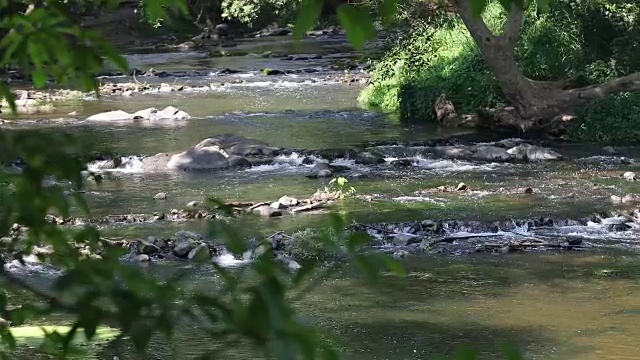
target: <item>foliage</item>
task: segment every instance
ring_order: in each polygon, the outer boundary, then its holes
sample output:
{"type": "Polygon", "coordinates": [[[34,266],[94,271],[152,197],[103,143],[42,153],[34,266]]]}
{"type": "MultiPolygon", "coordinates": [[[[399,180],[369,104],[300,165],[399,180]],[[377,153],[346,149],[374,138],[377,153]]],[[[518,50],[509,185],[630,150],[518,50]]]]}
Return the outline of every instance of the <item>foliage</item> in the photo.
{"type": "MultiPolygon", "coordinates": [[[[371,84],[361,93],[360,100],[363,105],[400,113],[401,120],[422,122],[435,120],[433,105],[435,98],[444,92],[460,113],[474,112],[481,107],[497,107],[504,102],[501,92],[488,71],[466,29],[458,18],[440,14],[433,10],[418,12],[424,16],[428,16],[428,24],[422,25],[418,18],[411,21],[413,31],[382,58],[374,67],[371,84]]],[[[549,11],[541,12],[533,6],[526,9],[526,16],[520,40],[516,48],[517,60],[525,75],[537,80],[555,80],[574,78],[581,85],[600,83],[606,80],[640,70],[640,37],[640,6],[633,0],[622,0],[614,2],[595,0],[558,0],[550,3],[549,11]]],[[[496,1],[491,1],[484,10],[484,18],[494,33],[499,32],[505,16],[496,1]]]]}
{"type": "MultiPolygon", "coordinates": [[[[455,105],[458,111],[463,113],[473,111],[480,107],[495,106],[500,100],[499,89],[487,69],[474,43],[464,25],[458,18],[453,18],[446,14],[442,14],[430,22],[415,29],[406,40],[402,40],[397,47],[376,65],[372,74],[372,84],[360,95],[360,100],[365,106],[374,107],[400,112],[401,119],[413,119],[430,122],[435,120],[433,105],[435,99],[445,92],[455,105]]],[[[499,28],[504,19],[501,7],[495,3],[490,5],[484,15],[485,21],[493,28],[499,28]]]]}
{"type": "Polygon", "coordinates": [[[328,188],[325,188],[325,192],[329,192],[335,188],[335,191],[341,199],[346,196],[350,196],[356,193],[356,191],[354,187],[347,188],[348,179],[344,177],[338,177],[330,180],[328,188]]]}
{"type": "Polygon", "coordinates": [[[640,93],[622,93],[598,99],[592,102],[581,111],[577,124],[569,128],[569,134],[574,140],[585,141],[591,141],[607,143],[616,142],[637,142],[640,138],[640,130],[637,125],[640,124],[640,93]]]}

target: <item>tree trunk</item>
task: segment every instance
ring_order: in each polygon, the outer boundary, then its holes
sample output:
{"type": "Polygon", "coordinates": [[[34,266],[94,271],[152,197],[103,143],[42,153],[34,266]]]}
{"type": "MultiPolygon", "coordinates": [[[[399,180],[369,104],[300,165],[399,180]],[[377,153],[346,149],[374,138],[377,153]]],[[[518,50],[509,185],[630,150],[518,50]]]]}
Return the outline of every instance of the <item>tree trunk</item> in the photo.
{"type": "Polygon", "coordinates": [[[516,113],[505,108],[506,114],[501,115],[498,120],[505,125],[520,128],[523,132],[533,128],[543,126],[559,116],[567,114],[573,114],[574,109],[595,98],[623,91],[640,91],[640,72],[613,80],[600,85],[568,90],[563,89],[570,81],[552,82],[544,82],[531,80],[524,75],[517,63],[515,56],[515,49],[522,26],[523,18],[523,10],[514,6],[510,12],[504,28],[500,35],[493,34],[481,17],[475,17],[470,6],[470,0],[453,0],[453,4],[458,14],[469,31],[489,69],[499,84],[506,99],[516,113]]]}

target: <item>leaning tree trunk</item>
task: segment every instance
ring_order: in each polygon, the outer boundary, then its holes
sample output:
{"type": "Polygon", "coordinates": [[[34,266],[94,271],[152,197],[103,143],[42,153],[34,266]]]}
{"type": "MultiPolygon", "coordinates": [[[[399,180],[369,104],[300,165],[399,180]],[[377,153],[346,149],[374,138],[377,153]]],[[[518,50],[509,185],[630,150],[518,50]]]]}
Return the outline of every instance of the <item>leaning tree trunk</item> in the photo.
{"type": "Polygon", "coordinates": [[[595,98],[623,91],[640,91],[640,73],[636,73],[601,84],[582,88],[566,90],[567,81],[553,82],[545,82],[532,80],[526,77],[518,65],[515,55],[515,48],[522,28],[523,18],[523,10],[514,6],[510,12],[504,28],[500,35],[493,34],[481,17],[473,15],[469,2],[474,0],[453,0],[453,4],[458,14],[469,31],[489,69],[498,82],[507,101],[512,107],[500,112],[496,118],[503,125],[516,127],[524,131],[543,126],[563,117],[565,115],[573,115],[574,110],[579,106],[595,98]]]}

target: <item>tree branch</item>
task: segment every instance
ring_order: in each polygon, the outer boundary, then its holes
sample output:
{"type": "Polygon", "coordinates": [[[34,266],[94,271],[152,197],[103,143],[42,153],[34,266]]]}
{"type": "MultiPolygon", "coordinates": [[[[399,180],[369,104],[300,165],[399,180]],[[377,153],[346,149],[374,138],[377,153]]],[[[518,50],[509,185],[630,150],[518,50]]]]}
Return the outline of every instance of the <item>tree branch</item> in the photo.
{"type": "Polygon", "coordinates": [[[604,83],[570,90],[566,90],[566,93],[574,95],[576,99],[581,99],[588,100],[599,97],[603,97],[614,93],[623,92],[631,92],[640,91],[640,71],[629,75],[610,80],[604,83]]]}
{"type": "Polygon", "coordinates": [[[514,4],[513,3],[510,11],[505,25],[502,33],[500,37],[514,48],[518,40],[522,28],[524,17],[524,13],[522,9],[514,4]]]}
{"type": "Polygon", "coordinates": [[[497,38],[488,27],[481,16],[475,17],[473,14],[468,0],[453,0],[453,6],[465,25],[478,44],[484,44],[494,42],[497,38]]]}

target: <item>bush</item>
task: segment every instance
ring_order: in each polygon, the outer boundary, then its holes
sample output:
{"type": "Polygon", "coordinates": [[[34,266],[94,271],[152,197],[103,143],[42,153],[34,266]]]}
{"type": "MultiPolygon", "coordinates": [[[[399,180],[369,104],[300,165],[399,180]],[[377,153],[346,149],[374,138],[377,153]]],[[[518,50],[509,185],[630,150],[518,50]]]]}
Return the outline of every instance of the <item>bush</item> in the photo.
{"type": "Polygon", "coordinates": [[[622,93],[598,99],[593,101],[580,112],[579,117],[580,121],[568,129],[568,134],[573,140],[582,141],[610,143],[613,142],[636,142],[640,140],[640,129],[638,126],[640,123],[640,93],[622,93]]]}
{"type": "MultiPolygon", "coordinates": [[[[399,113],[401,121],[423,122],[436,120],[433,105],[435,98],[444,92],[460,113],[474,112],[479,108],[489,108],[501,105],[504,101],[500,90],[484,63],[466,28],[458,18],[441,14],[425,24],[416,21],[409,36],[402,40],[377,63],[373,70],[371,83],[361,94],[359,99],[362,105],[399,113]]],[[[516,51],[518,61],[525,75],[537,80],[555,80],[574,78],[580,81],[579,85],[595,84],[640,70],[640,7],[631,0],[619,0],[615,4],[602,0],[561,0],[552,2],[550,11],[543,14],[536,14],[534,6],[527,10],[526,20],[516,51]]],[[[483,17],[491,29],[498,33],[504,21],[505,13],[495,0],[488,7],[483,17]]]]}
{"type": "MultiPolygon", "coordinates": [[[[500,100],[499,89],[485,65],[474,43],[464,25],[459,19],[442,14],[429,24],[416,27],[408,37],[399,41],[397,46],[376,65],[373,71],[371,84],[362,93],[359,99],[364,106],[380,108],[384,110],[400,112],[400,119],[435,121],[433,106],[436,97],[445,92],[460,112],[471,112],[480,107],[495,106],[500,100]]],[[[491,4],[484,16],[490,27],[499,28],[503,21],[502,9],[497,4],[491,4]]]]}

